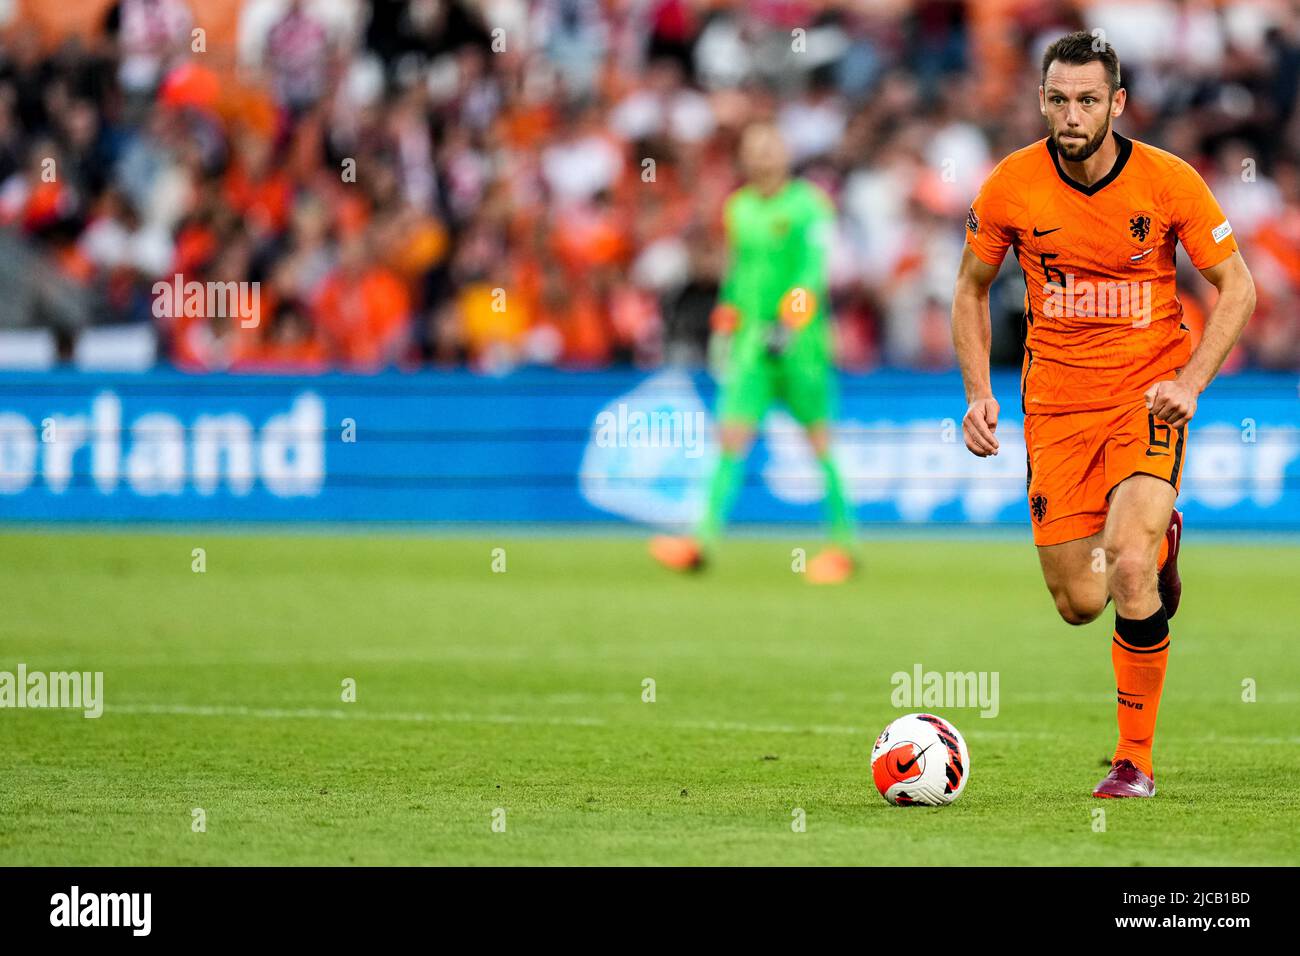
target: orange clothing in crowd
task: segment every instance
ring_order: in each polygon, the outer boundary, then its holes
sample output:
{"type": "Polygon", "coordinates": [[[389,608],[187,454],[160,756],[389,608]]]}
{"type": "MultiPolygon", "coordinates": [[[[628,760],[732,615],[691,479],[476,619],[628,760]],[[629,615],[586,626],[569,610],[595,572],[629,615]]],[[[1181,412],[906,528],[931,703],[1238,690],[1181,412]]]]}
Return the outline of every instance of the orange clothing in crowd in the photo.
{"type": "Polygon", "coordinates": [[[243,167],[236,162],[227,174],[224,186],[225,197],[229,205],[264,231],[281,232],[287,226],[293,198],[293,184],[289,176],[281,170],[274,171],[259,179],[253,179],[243,167]]]}
{"type": "Polygon", "coordinates": [[[525,296],[506,289],[500,294],[486,282],[466,285],[459,293],[457,304],[464,343],[471,355],[481,356],[495,345],[519,345],[529,326],[529,309],[525,296]]]}
{"type": "Polygon", "coordinates": [[[257,348],[243,358],[239,365],[242,370],[271,372],[278,371],[313,372],[326,370],[329,357],[325,346],[315,337],[287,341],[263,340],[257,348]]]}
{"type": "Polygon", "coordinates": [[[612,346],[608,326],[599,299],[593,294],[583,289],[574,292],[557,324],[563,337],[562,364],[573,367],[598,367],[607,364],[611,357],[612,346]]]}
{"type": "Polygon", "coordinates": [[[316,301],[316,315],[320,330],[331,344],[334,355],[352,367],[379,368],[395,359],[408,331],[411,308],[409,294],[398,278],[387,269],[376,266],[356,275],[338,269],[324,280],[316,301]]]}
{"type": "Polygon", "coordinates": [[[258,328],[242,328],[239,318],[215,322],[205,316],[187,316],[183,314],[175,317],[172,336],[172,358],[176,365],[184,370],[197,372],[229,369],[240,366],[255,356],[259,346],[260,332],[258,328]]]}
{"type": "Polygon", "coordinates": [[[189,275],[198,273],[204,266],[214,258],[218,250],[217,234],[208,225],[192,224],[181,228],[176,240],[173,261],[173,274],[189,275]]]}
{"type": "Polygon", "coordinates": [[[575,207],[560,213],[554,226],[553,241],[556,254],[564,266],[576,274],[598,266],[622,263],[630,253],[627,237],[616,212],[611,208],[597,209],[575,207]]]}

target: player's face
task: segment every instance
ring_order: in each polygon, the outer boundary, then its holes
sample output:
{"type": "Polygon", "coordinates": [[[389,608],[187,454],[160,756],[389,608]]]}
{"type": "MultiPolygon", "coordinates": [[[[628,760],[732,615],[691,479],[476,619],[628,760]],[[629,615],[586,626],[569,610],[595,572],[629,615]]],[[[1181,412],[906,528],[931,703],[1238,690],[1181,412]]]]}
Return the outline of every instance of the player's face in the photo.
{"type": "Polygon", "coordinates": [[[742,140],[740,148],[740,161],[745,174],[750,181],[760,183],[782,180],[788,172],[788,156],[783,140],[774,127],[760,126],[748,129],[742,140]]]}
{"type": "Polygon", "coordinates": [[[1054,62],[1049,66],[1044,84],[1040,89],[1040,109],[1047,121],[1049,133],[1063,159],[1074,162],[1082,162],[1094,154],[1103,144],[1110,131],[1111,120],[1122,113],[1127,91],[1121,89],[1112,94],[1103,64],[1099,62],[1077,65],[1054,62]]]}

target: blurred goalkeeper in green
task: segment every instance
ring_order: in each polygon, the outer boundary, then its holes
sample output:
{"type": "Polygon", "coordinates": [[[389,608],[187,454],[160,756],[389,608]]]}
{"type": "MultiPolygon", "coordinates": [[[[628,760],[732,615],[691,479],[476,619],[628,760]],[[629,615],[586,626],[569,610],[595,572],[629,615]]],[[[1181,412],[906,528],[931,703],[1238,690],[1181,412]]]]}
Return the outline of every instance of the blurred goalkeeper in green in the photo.
{"type": "Polygon", "coordinates": [[[835,385],[827,289],[829,243],[834,223],[834,207],[826,195],[810,182],[790,177],[788,156],[778,130],[770,124],[755,124],[745,130],[739,152],[748,183],[729,197],[724,212],[730,264],[713,317],[714,334],[730,337],[718,408],[720,458],[709,482],[706,511],[692,537],[655,537],[651,542],[651,556],[672,570],[689,571],[701,568],[713,549],[744,480],[746,458],[761,420],[774,401],[780,401],[804,428],[824,479],[825,509],[832,543],[808,564],[807,577],[814,583],[838,583],[854,571],[852,510],[830,448],[830,426],[835,413],[835,385]]]}

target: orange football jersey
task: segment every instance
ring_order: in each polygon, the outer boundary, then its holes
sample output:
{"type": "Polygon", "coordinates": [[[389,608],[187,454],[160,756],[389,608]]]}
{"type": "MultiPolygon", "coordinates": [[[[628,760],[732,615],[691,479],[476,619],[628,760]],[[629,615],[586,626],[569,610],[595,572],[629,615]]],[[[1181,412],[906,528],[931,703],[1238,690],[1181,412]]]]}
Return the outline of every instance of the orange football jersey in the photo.
{"type": "Polygon", "coordinates": [[[967,242],[973,253],[989,265],[1000,265],[1008,248],[1013,247],[1026,278],[1026,353],[1022,369],[1022,403],[1025,413],[1049,413],[1113,407],[1136,400],[1155,382],[1170,377],[1188,361],[1191,349],[1175,284],[1176,242],[1180,242],[1198,270],[1217,265],[1238,249],[1230,225],[1204,181],[1190,165],[1170,153],[1113,133],[1120,153],[1110,173],[1089,187],[1070,179],[1060,165],[1055,145],[1048,137],[1010,155],[992,171],[971,208],[967,219],[967,242]]]}

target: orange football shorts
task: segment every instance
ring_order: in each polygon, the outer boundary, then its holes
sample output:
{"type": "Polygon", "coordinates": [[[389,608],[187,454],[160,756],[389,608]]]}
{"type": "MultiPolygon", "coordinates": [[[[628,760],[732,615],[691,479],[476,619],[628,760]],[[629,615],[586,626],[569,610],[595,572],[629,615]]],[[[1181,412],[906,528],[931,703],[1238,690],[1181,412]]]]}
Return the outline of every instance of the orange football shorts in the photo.
{"type": "Polygon", "coordinates": [[[1186,446],[1186,423],[1176,429],[1151,415],[1142,400],[1114,408],[1055,414],[1030,414],[1025,416],[1024,429],[1027,452],[1027,487],[1034,542],[1040,547],[1091,536],[1104,528],[1111,491],[1124,480],[1136,474],[1147,474],[1169,481],[1177,491],[1180,485],[1186,446]]]}

